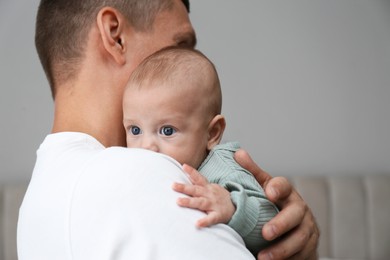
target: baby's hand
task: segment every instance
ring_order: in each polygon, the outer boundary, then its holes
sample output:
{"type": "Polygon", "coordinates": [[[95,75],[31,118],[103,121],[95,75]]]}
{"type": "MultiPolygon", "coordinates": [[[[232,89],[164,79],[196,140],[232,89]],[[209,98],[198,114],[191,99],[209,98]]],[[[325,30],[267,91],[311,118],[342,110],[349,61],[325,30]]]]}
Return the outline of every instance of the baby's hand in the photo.
{"type": "Polygon", "coordinates": [[[206,178],[202,176],[199,172],[190,166],[184,164],[183,169],[188,175],[192,183],[192,184],[173,183],[173,190],[187,195],[191,197],[180,198],[177,200],[177,204],[182,207],[197,209],[206,212],[207,216],[197,221],[196,225],[199,227],[205,227],[220,223],[228,223],[235,212],[235,207],[231,200],[229,191],[217,184],[209,183],[206,178]]]}

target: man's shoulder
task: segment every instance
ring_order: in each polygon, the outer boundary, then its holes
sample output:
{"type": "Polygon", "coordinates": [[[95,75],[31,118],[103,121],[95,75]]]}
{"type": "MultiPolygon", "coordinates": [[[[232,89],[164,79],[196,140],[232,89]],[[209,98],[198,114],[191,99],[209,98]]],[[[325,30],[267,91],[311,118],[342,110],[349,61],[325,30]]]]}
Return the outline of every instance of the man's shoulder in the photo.
{"type": "Polygon", "coordinates": [[[128,168],[147,169],[166,168],[170,168],[172,167],[181,171],[181,166],[178,162],[171,158],[165,155],[144,149],[131,148],[117,147],[111,147],[103,150],[96,155],[91,162],[91,166],[95,165],[98,167],[102,167],[104,168],[109,167],[113,170],[115,169],[128,168]]]}
{"type": "Polygon", "coordinates": [[[182,170],[181,165],[169,157],[162,154],[143,149],[137,149],[118,147],[109,147],[98,153],[86,163],[80,175],[79,185],[84,186],[94,182],[97,185],[105,186],[109,183],[125,183],[131,186],[137,185],[137,183],[148,183],[157,182],[160,184],[167,182],[172,183],[176,181],[185,182],[189,181],[182,170]]]}
{"type": "Polygon", "coordinates": [[[126,214],[123,212],[131,213],[133,208],[138,201],[146,201],[150,203],[157,198],[161,199],[165,196],[170,197],[173,204],[176,197],[171,187],[173,182],[188,182],[187,178],[183,172],[178,166],[159,154],[139,149],[130,149],[118,147],[108,148],[101,152],[85,165],[74,184],[72,197],[73,201],[72,205],[73,213],[82,212],[86,206],[97,214],[126,214]],[[111,208],[110,212],[105,212],[107,208],[111,208]]]}

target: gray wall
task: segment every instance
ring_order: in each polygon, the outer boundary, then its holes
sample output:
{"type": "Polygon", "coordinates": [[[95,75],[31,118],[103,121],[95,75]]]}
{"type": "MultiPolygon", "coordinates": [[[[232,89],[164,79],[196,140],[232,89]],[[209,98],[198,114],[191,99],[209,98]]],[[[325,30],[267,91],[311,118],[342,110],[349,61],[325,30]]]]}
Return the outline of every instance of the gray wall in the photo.
{"type": "MultiPolygon", "coordinates": [[[[228,122],[224,140],[239,140],[261,166],[275,175],[318,174],[361,174],[390,173],[390,1],[338,0],[319,1],[192,0],[191,18],[199,39],[199,48],[213,60],[218,69],[223,87],[224,99],[223,111],[228,122]]],[[[38,61],[33,44],[35,11],[39,0],[20,1],[0,0],[0,111],[1,115],[0,140],[0,182],[25,180],[30,177],[35,158],[35,152],[45,135],[50,131],[53,107],[46,80],[38,61]]]]}

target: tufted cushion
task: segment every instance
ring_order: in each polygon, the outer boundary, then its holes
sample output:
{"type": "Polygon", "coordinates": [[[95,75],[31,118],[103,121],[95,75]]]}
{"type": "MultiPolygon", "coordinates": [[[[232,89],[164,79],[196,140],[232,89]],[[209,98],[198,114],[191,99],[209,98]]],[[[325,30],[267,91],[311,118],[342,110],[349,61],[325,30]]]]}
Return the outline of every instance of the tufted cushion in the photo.
{"type": "Polygon", "coordinates": [[[28,184],[22,183],[21,184],[3,185],[0,186],[0,252],[0,259],[9,260],[17,260],[16,249],[16,230],[18,214],[19,208],[26,190],[28,184]]]}
{"type": "Polygon", "coordinates": [[[319,256],[325,259],[390,259],[390,248],[389,244],[390,238],[390,176],[367,175],[362,177],[353,176],[309,177],[294,177],[289,178],[305,200],[309,205],[316,217],[321,233],[319,248],[319,256]]]}

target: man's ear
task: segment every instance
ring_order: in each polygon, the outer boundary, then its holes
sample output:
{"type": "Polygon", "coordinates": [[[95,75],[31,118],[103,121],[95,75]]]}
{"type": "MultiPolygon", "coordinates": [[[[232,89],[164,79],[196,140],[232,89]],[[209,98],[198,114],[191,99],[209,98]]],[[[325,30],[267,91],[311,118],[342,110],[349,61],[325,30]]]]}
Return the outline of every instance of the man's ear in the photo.
{"type": "Polygon", "coordinates": [[[221,115],[219,114],[214,117],[209,124],[208,129],[208,135],[207,150],[209,151],[216,145],[221,141],[224,130],[226,125],[225,118],[221,115]]]}
{"type": "Polygon", "coordinates": [[[97,24],[100,34],[104,48],[107,52],[118,64],[123,65],[126,61],[125,55],[126,51],[126,42],[127,38],[125,33],[125,29],[127,22],[126,18],[117,10],[113,8],[109,7],[103,7],[99,12],[97,16],[97,24]]]}

